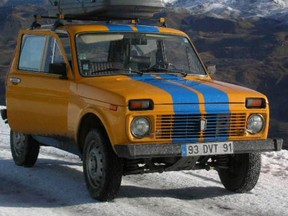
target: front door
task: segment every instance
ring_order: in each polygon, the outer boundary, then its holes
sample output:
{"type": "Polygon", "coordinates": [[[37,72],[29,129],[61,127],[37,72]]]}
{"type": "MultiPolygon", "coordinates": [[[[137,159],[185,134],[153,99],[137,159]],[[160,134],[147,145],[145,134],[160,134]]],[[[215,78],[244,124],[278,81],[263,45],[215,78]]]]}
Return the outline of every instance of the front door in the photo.
{"type": "Polygon", "coordinates": [[[21,35],[21,48],[15,61],[12,65],[7,81],[7,107],[9,124],[12,130],[23,133],[41,135],[65,135],[67,132],[67,117],[68,103],[70,96],[70,87],[71,81],[67,78],[67,74],[63,74],[63,67],[65,72],[65,64],[69,68],[68,64],[63,55],[64,49],[59,47],[60,41],[55,37],[42,34],[26,34],[21,35]]]}

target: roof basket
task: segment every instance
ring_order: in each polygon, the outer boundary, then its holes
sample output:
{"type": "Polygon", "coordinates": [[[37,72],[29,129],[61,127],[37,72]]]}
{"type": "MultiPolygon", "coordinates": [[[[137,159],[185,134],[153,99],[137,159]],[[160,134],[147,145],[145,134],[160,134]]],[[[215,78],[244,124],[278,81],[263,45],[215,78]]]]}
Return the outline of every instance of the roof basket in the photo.
{"type": "Polygon", "coordinates": [[[163,0],[50,0],[51,6],[49,9],[49,16],[56,17],[60,14],[72,19],[89,20],[97,20],[102,19],[107,20],[112,19],[143,19],[152,18],[154,14],[159,12],[163,9],[164,5],[163,0]]]}

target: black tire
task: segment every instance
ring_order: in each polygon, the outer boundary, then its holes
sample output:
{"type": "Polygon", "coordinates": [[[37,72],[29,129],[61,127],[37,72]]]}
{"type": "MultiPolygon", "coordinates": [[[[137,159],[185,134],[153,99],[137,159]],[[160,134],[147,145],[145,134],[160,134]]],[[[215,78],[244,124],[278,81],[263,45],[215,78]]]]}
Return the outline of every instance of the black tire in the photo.
{"type": "Polygon", "coordinates": [[[14,161],[16,165],[20,166],[29,167],[33,167],[35,164],[38,158],[40,146],[39,143],[34,140],[31,136],[11,131],[10,134],[10,144],[12,156],[14,161]]]}
{"type": "Polygon", "coordinates": [[[227,190],[238,193],[244,193],[249,191],[253,189],[257,183],[260,175],[261,167],[261,153],[248,153],[246,154],[241,154],[237,155],[229,156],[229,169],[223,169],[217,170],[222,183],[227,190]]]}
{"type": "Polygon", "coordinates": [[[83,170],[87,188],[92,198],[96,199],[100,201],[109,201],[115,198],[118,193],[121,184],[123,169],[123,164],[122,160],[118,158],[114,152],[108,139],[106,139],[98,130],[92,129],[86,136],[83,154],[83,170]]]}

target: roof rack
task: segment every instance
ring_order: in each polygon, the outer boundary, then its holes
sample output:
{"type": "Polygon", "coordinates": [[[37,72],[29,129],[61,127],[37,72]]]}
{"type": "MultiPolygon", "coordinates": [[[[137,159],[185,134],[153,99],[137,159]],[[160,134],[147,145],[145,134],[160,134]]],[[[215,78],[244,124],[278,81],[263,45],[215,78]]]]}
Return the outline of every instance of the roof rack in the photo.
{"type": "Polygon", "coordinates": [[[55,20],[53,27],[53,30],[57,29],[59,27],[64,26],[63,22],[62,21],[72,22],[73,21],[94,21],[105,22],[109,23],[113,21],[130,21],[131,24],[135,24],[136,25],[140,23],[140,20],[152,20],[157,21],[159,22],[161,27],[167,27],[166,20],[166,18],[162,17],[158,19],[150,18],[141,18],[143,19],[135,18],[127,18],[107,17],[109,18],[103,17],[95,17],[91,18],[85,17],[81,17],[77,18],[73,17],[65,16],[62,14],[57,14],[57,16],[48,16],[34,15],[34,20],[30,27],[31,30],[41,28],[41,24],[38,21],[42,19],[50,19],[55,20]]]}

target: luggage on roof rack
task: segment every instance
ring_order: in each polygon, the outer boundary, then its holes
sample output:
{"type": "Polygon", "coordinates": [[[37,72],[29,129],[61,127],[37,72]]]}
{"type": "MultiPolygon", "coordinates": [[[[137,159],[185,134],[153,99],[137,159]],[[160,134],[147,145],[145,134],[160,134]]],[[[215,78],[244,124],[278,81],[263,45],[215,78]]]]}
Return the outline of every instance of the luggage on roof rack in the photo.
{"type": "Polygon", "coordinates": [[[60,14],[72,19],[82,19],[86,20],[101,19],[132,19],[151,18],[156,13],[160,11],[164,6],[162,0],[50,0],[52,5],[49,10],[49,16],[56,16],[60,14]]]}

